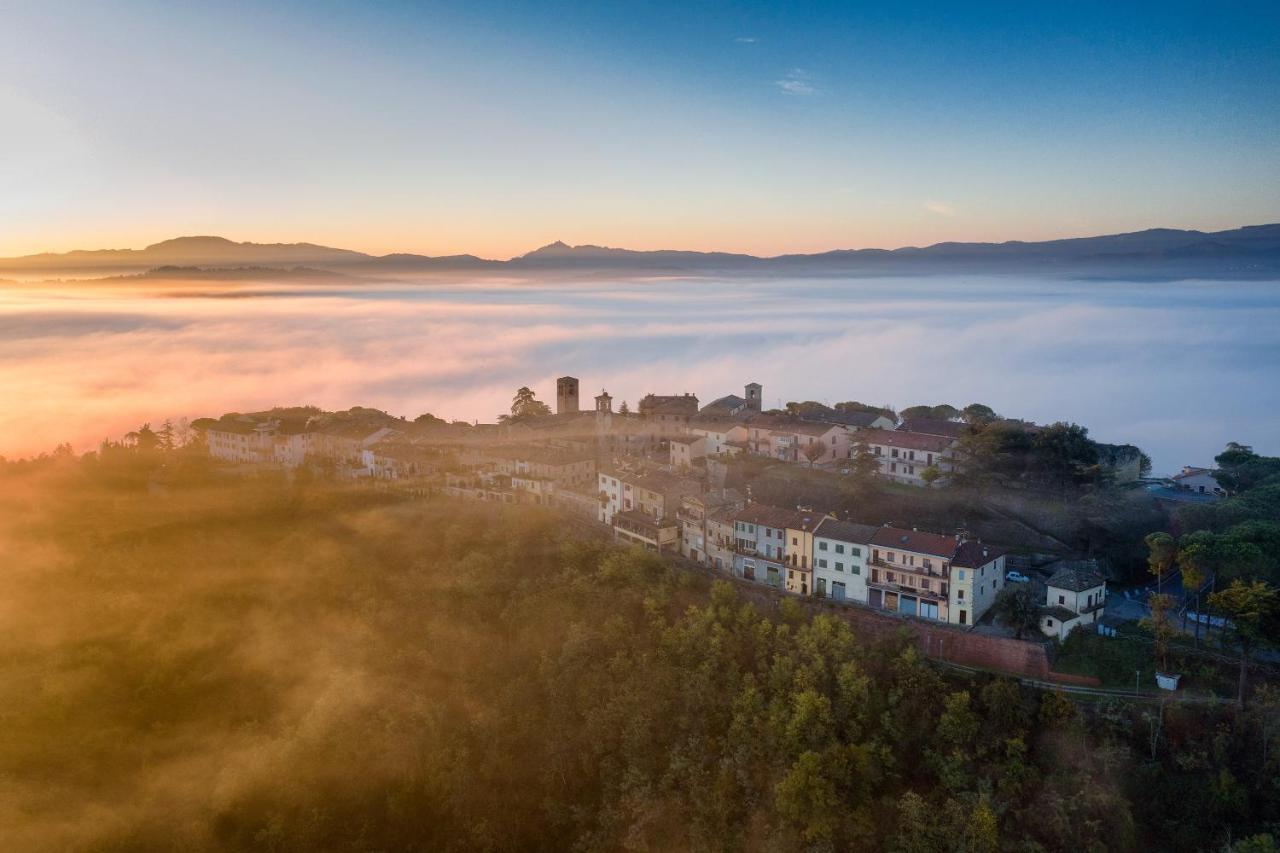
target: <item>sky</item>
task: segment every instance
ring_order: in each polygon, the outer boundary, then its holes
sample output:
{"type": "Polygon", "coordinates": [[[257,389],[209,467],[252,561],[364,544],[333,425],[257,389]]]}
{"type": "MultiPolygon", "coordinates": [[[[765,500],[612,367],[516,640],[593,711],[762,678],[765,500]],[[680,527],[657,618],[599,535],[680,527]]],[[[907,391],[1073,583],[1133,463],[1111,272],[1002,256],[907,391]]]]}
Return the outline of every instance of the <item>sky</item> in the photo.
{"type": "Polygon", "coordinates": [[[550,242],[775,253],[966,240],[1043,239],[1168,226],[1213,230],[1280,220],[1280,3],[645,3],[192,3],[0,1],[0,256],[73,249],[138,247],[182,234],[210,234],[261,242],[311,241],[377,253],[400,251],[509,257],[550,242]]]}

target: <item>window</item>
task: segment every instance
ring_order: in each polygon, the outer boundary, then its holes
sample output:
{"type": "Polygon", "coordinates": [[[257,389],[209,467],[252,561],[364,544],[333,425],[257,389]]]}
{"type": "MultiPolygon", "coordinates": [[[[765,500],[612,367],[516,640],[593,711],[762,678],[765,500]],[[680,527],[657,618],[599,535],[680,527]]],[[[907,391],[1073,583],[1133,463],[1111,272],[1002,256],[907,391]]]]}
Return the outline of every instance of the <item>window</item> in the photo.
{"type": "Polygon", "coordinates": [[[1054,627],[1054,622],[1052,618],[1050,618],[1046,620],[1046,625],[1051,628],[1054,627]]]}
{"type": "Polygon", "coordinates": [[[844,544],[836,544],[835,549],[836,553],[843,554],[844,552],[844,544]]]}
{"type": "Polygon", "coordinates": [[[819,550],[824,551],[828,551],[828,543],[824,541],[819,541],[818,546],[819,550]]]}
{"type": "Polygon", "coordinates": [[[792,536],[792,545],[794,546],[798,545],[798,541],[797,537],[792,536]]]}
{"type": "Polygon", "coordinates": [[[891,450],[891,457],[897,459],[895,458],[899,458],[899,452],[896,448],[891,450]]]}
{"type": "Polygon", "coordinates": [[[892,572],[887,572],[887,580],[890,582],[895,582],[895,574],[892,572]]]}
{"type": "Polygon", "coordinates": [[[932,569],[932,564],[930,559],[924,557],[923,562],[923,567],[926,569],[932,569]]]}
{"type": "Polygon", "coordinates": [[[856,557],[861,556],[862,553],[859,547],[851,546],[850,549],[850,555],[856,557]]]}
{"type": "Polygon", "coordinates": [[[964,589],[957,589],[957,601],[964,601],[964,589]]]}
{"type": "Polygon", "coordinates": [[[1065,596],[1063,595],[1059,595],[1058,598],[1059,605],[1065,605],[1065,596]]]}
{"type": "Polygon", "coordinates": [[[819,568],[827,568],[827,562],[825,558],[818,558],[816,561],[816,566],[819,568]]]}
{"type": "MultiPolygon", "coordinates": [[[[958,571],[958,581],[965,581],[965,571],[962,569],[958,571]]],[[[945,569],[945,563],[944,566],[945,569]]]]}
{"type": "Polygon", "coordinates": [[[790,580],[794,580],[795,576],[795,572],[793,570],[789,570],[788,575],[790,580]]]}
{"type": "Polygon", "coordinates": [[[967,624],[967,612],[963,609],[959,611],[959,618],[958,620],[961,625],[967,624]]]}
{"type": "Polygon", "coordinates": [[[840,572],[844,572],[844,563],[836,561],[834,565],[836,571],[840,572]]]}

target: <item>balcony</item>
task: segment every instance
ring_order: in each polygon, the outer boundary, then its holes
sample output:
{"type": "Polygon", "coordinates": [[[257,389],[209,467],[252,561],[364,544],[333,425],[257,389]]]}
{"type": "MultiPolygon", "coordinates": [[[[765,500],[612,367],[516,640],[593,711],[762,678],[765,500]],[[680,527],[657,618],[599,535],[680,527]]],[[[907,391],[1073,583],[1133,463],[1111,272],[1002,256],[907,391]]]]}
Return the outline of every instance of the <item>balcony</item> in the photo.
{"type": "Polygon", "coordinates": [[[948,601],[947,590],[945,584],[941,590],[929,589],[923,589],[896,582],[890,582],[882,577],[878,578],[873,577],[868,580],[868,586],[939,602],[944,602],[948,601]]]}
{"type": "Polygon", "coordinates": [[[906,573],[921,577],[945,579],[949,576],[939,568],[926,568],[919,566],[913,566],[890,562],[874,557],[867,560],[869,565],[892,571],[906,573]]]}

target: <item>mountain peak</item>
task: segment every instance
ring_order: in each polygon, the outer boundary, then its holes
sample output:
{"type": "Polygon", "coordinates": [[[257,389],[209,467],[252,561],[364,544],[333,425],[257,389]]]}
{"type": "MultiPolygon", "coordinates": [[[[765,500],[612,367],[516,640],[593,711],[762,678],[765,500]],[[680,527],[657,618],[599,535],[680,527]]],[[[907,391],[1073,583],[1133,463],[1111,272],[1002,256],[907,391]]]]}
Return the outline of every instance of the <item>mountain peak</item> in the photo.
{"type": "Polygon", "coordinates": [[[574,247],[560,240],[552,242],[527,253],[524,257],[570,254],[574,251],[574,247]]]}
{"type": "Polygon", "coordinates": [[[146,250],[171,249],[191,249],[196,250],[214,248],[228,248],[239,244],[226,238],[218,236],[181,236],[146,246],[146,250]]]}

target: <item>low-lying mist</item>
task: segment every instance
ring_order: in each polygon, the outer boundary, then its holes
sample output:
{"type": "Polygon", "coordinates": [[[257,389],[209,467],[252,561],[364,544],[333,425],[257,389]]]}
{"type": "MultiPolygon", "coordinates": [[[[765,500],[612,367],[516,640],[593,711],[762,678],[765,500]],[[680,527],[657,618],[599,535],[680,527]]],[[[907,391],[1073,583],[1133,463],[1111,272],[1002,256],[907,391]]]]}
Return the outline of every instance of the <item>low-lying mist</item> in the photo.
{"type": "Polygon", "coordinates": [[[705,402],[759,380],[769,406],[792,400],[864,400],[895,405],[984,402],[1005,414],[1047,423],[1061,420],[1083,424],[1100,441],[1138,444],[1152,456],[1157,474],[1208,461],[1230,439],[1280,453],[1266,443],[1280,433],[1280,387],[1270,379],[1280,361],[1280,292],[1273,282],[1177,282],[1086,281],[1018,276],[936,276],[844,279],[674,278],[578,281],[434,278],[428,281],[311,280],[262,274],[262,279],[141,279],[0,286],[0,455],[33,455],[66,440],[82,451],[144,423],[304,403],[339,410],[359,403],[412,417],[428,411],[444,418],[491,421],[508,406],[514,389],[526,385],[550,399],[557,375],[578,375],[585,390],[606,387],[618,405],[647,393],[695,392],[705,402]]]}

